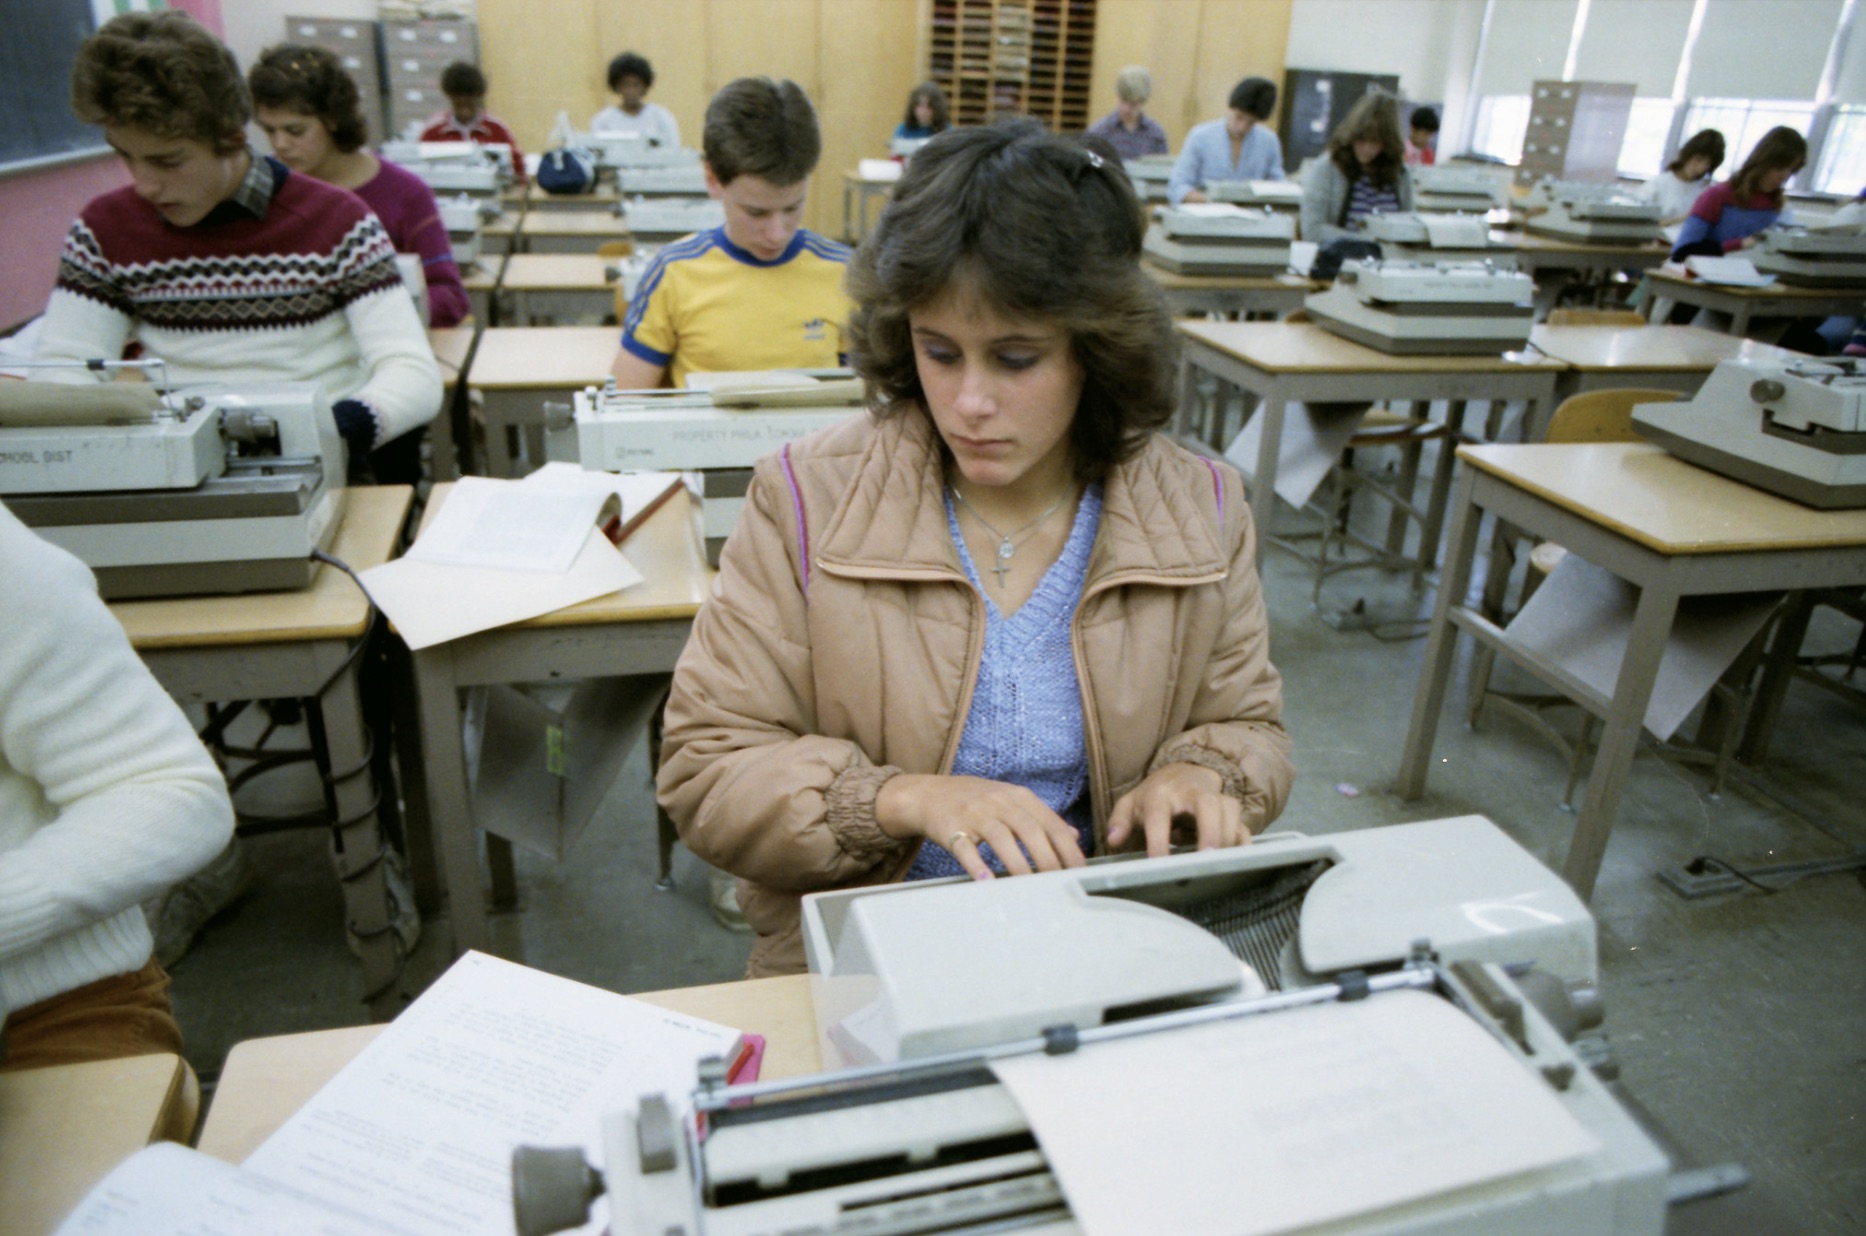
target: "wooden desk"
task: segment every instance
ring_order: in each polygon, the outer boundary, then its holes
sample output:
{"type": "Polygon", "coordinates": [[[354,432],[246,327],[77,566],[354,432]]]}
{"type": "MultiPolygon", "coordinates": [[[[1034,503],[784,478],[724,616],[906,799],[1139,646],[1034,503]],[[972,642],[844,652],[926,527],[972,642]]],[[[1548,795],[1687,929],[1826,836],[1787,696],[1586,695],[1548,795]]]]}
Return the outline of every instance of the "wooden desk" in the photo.
{"type": "MultiPolygon", "coordinates": [[[[245,1159],[385,1028],[366,1026],[247,1040],[235,1046],[228,1056],[198,1144],[200,1151],[235,1164],[245,1159]]],[[[679,1012],[763,1035],[768,1040],[759,1078],[773,1080],[822,1071],[808,976],[796,975],[635,994],[635,998],[679,1012]]]]}
{"type": "MultiPolygon", "coordinates": [[[[1252,510],[1257,529],[1259,562],[1274,527],[1276,469],[1287,405],[1293,402],[1371,402],[1377,400],[1450,401],[1453,423],[1460,423],[1467,400],[1527,401],[1531,412],[1550,403],[1563,363],[1519,354],[1492,356],[1392,356],[1341,338],[1312,323],[1181,321],[1176,324],[1182,343],[1179,408],[1182,416],[1194,405],[1196,373],[1203,372],[1262,400],[1256,414],[1264,417],[1259,475],[1249,478],[1252,510]]],[[[1207,440],[1221,447],[1225,400],[1218,399],[1207,440]]],[[[1450,468],[1442,466],[1434,481],[1433,509],[1441,504],[1450,484],[1450,468]]],[[[1436,545],[1437,527],[1422,528],[1423,545],[1436,545]]]]}
{"type": "Polygon", "coordinates": [[[1516,252],[1518,268],[1535,277],[1546,271],[1565,273],[1607,273],[1623,270],[1649,270],[1668,259],[1671,247],[1663,242],[1634,246],[1564,240],[1523,231],[1491,230],[1491,243],[1507,246],[1516,252]]]}
{"type": "Polygon", "coordinates": [[[479,261],[461,272],[463,285],[468,295],[474,321],[483,327],[499,324],[497,294],[506,264],[512,255],[508,253],[494,254],[483,252],[479,261]]]}
{"type": "Polygon", "coordinates": [[[500,288],[502,299],[510,305],[510,325],[539,325],[538,318],[573,320],[593,318],[599,320],[615,311],[616,282],[608,277],[607,271],[616,260],[592,252],[569,254],[521,253],[508,258],[500,288]]]}
{"type": "Polygon", "coordinates": [[[579,212],[594,210],[613,211],[622,198],[611,179],[605,176],[591,191],[580,194],[553,194],[540,187],[534,177],[529,183],[525,200],[527,211],[533,214],[579,212]]]}
{"type": "Polygon", "coordinates": [[[526,214],[519,240],[519,252],[531,254],[594,254],[605,242],[630,239],[630,231],[626,220],[612,209],[606,210],[587,206],[577,210],[554,210],[526,214]]]}
{"type": "Polygon", "coordinates": [[[870,215],[871,203],[879,199],[884,207],[899,177],[882,180],[864,178],[857,170],[848,170],[842,176],[842,208],[843,222],[842,239],[851,244],[858,244],[871,228],[870,215]]]}
{"type": "Polygon", "coordinates": [[[461,474],[460,442],[471,440],[465,398],[465,379],[480,330],[476,325],[464,324],[456,327],[430,328],[426,334],[441,370],[444,390],[442,406],[433,424],[430,438],[433,473],[435,481],[452,481],[461,474]]]}
{"type": "Polygon", "coordinates": [[[1170,309],[1175,315],[1213,313],[1247,318],[1256,315],[1280,317],[1302,306],[1308,295],[1323,286],[1293,274],[1259,277],[1189,275],[1172,272],[1143,259],[1142,270],[1161,287],[1170,309]]]}
{"type": "MultiPolygon", "coordinates": [[[[517,624],[413,652],[430,814],[447,892],[455,955],[469,948],[490,952],[479,853],[479,832],[467,779],[461,691],[472,686],[552,680],[670,675],[685,644],[693,617],[710,592],[713,574],[701,557],[692,501],[679,493],[665,503],[623,544],[623,552],[646,579],[643,584],[517,624]]],[[[495,883],[510,883],[510,844],[488,836],[495,883]]],[[[436,487],[427,507],[429,519],[446,499],[446,488],[436,487]]]]}
{"type": "Polygon", "coordinates": [[[1664,644],[1682,597],[1743,591],[1789,590],[1866,583],[1866,510],[1819,512],[1701,469],[1646,443],[1464,446],[1457,453],[1464,463],[1451,525],[1451,537],[1398,779],[1402,799],[1421,796],[1454,656],[1457,633],[1463,631],[1565,694],[1605,723],[1562,876],[1585,898],[1591,895],[1649,701],[1664,644]],[[1634,585],[1641,591],[1628,642],[1611,696],[1601,696],[1513,639],[1466,602],[1482,515],[1487,511],[1538,537],[1547,537],[1634,585]]]}
{"type": "Polygon", "coordinates": [[[170,1053],[0,1074],[0,1231],[24,1234],[49,1233],[110,1170],[139,1149],[157,1140],[185,1140],[192,1130],[184,1127],[191,1085],[181,1058],[170,1053]]]}
{"type": "MultiPolygon", "coordinates": [[[[1565,362],[1571,367],[1556,381],[1557,402],[1579,392],[1621,387],[1638,387],[1674,390],[1688,396],[1696,393],[1717,363],[1733,359],[1785,362],[1801,355],[1782,348],[1690,326],[1623,327],[1586,325],[1554,326],[1543,324],[1532,329],[1531,343],[1547,357],[1565,362]]],[[[1531,440],[1540,440],[1547,423],[1532,427],[1531,440]]]]}
{"type": "Polygon", "coordinates": [[[1824,318],[1828,316],[1859,313],[1866,300],[1866,287],[1838,288],[1795,287],[1780,283],[1756,289],[1715,284],[1654,269],[1645,275],[1648,313],[1662,300],[1698,307],[1729,315],[1731,335],[1746,336],[1755,318],[1824,318]]]}
{"type": "MultiPolygon", "coordinates": [[[[350,771],[334,787],[337,817],[348,821],[332,854],[345,901],[345,920],[360,937],[365,992],[376,1014],[386,1016],[400,1008],[390,897],[378,857],[384,844],[368,770],[369,754],[354,666],[345,663],[366,631],[371,606],[350,577],[328,566],[319,569],[310,587],[294,592],[122,601],[109,606],[147,666],[170,695],[185,704],[287,698],[319,699],[332,769],[350,771]]],[[[342,523],[331,553],[359,572],[391,558],[413,497],[409,486],[385,486],[348,489],[342,523]]]]}
{"type": "Polygon", "coordinates": [[[481,230],[481,248],[482,262],[519,251],[521,245],[521,229],[526,212],[508,209],[496,218],[485,223],[481,230]]]}
{"type": "Polygon", "coordinates": [[[601,385],[609,376],[619,345],[619,330],[613,327],[497,327],[481,332],[467,384],[482,395],[486,453],[485,473],[496,478],[520,475],[519,455],[528,454],[532,469],[542,463],[542,431],[544,402],[570,403],[573,392],[589,385],[601,385]],[[527,450],[520,452],[518,438],[523,433],[527,450]]]}

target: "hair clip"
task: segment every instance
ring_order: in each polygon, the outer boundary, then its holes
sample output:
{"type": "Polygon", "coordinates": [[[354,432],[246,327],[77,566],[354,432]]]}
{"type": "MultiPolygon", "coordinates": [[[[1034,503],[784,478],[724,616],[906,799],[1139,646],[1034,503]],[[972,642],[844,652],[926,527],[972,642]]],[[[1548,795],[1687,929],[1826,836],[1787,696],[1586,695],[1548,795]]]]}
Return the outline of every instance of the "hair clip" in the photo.
{"type": "Polygon", "coordinates": [[[1099,170],[1105,166],[1103,158],[1099,154],[1092,150],[1085,150],[1084,153],[1089,164],[1093,169],[1099,170]]]}

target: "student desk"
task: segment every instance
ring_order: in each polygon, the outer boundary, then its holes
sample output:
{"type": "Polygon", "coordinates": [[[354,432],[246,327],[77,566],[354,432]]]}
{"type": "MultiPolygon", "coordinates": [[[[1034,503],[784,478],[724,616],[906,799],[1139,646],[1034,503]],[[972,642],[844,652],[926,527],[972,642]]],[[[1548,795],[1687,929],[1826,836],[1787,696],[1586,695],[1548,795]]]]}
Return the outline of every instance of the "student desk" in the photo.
{"type": "Polygon", "coordinates": [[[1173,315],[1206,314],[1246,317],[1261,315],[1280,317],[1302,306],[1308,295],[1321,289],[1322,285],[1293,274],[1262,277],[1191,275],[1174,273],[1143,259],[1142,270],[1161,287],[1173,315]]]}
{"type": "Polygon", "coordinates": [[[539,317],[572,321],[590,318],[600,319],[615,312],[616,283],[607,273],[614,260],[592,252],[559,254],[524,253],[512,255],[507,261],[499,289],[502,299],[511,306],[510,325],[534,325],[539,317]]]}
{"type": "Polygon", "coordinates": [[[1513,661],[1573,700],[1605,723],[1562,875],[1584,899],[1591,896],[1651,694],[1660,656],[1682,597],[1742,591],[1791,590],[1866,583],[1866,510],[1820,512],[1690,465],[1655,446],[1641,443],[1476,446],[1459,448],[1462,468],[1447,554],[1398,778],[1402,799],[1421,796],[1460,630],[1513,661]],[[1602,696],[1548,660],[1517,645],[1508,634],[1465,601],[1484,512],[1535,535],[1552,539],[1641,590],[1626,649],[1611,696],[1602,696]]]}
{"type": "MultiPolygon", "coordinates": [[[[0,1200],[0,1230],[20,1234],[51,1232],[107,1172],[139,1149],[157,1140],[186,1140],[191,1133],[190,1088],[183,1060],[170,1053],[0,1073],[0,1200]]],[[[806,988],[803,1012],[809,1013],[806,988]]]]}
{"type": "Polygon", "coordinates": [[[1523,231],[1491,230],[1490,239],[1493,244],[1507,246],[1515,252],[1519,269],[1535,277],[1546,271],[1567,275],[1585,273],[1609,273],[1622,270],[1649,270],[1668,259],[1670,247],[1662,242],[1636,246],[1564,240],[1523,231]]]}
{"type": "MultiPolygon", "coordinates": [[[[413,652],[430,814],[449,902],[454,952],[489,948],[479,857],[479,831],[468,786],[461,690],[492,684],[671,674],[686,641],[693,617],[710,591],[713,573],[705,565],[694,525],[695,511],[686,496],[679,493],[659,507],[623,544],[623,551],[645,578],[643,584],[520,623],[413,652]]],[[[496,883],[510,884],[510,843],[488,836],[488,850],[496,883]]],[[[438,487],[428,502],[429,518],[445,500],[447,490],[438,487]]]]}
{"type": "Polygon", "coordinates": [[[526,211],[507,209],[496,218],[484,223],[481,230],[481,261],[519,251],[522,225],[526,211]]]}
{"type": "Polygon", "coordinates": [[[586,207],[576,210],[531,212],[526,215],[520,230],[518,252],[533,254],[593,254],[606,242],[631,239],[627,221],[612,209],[586,207]]]}
{"type": "Polygon", "coordinates": [[[461,270],[462,282],[468,296],[474,321],[483,326],[498,325],[497,295],[505,268],[512,255],[508,253],[493,254],[483,250],[480,259],[471,266],[461,270]]]}
{"type": "Polygon", "coordinates": [[[856,170],[848,170],[842,176],[842,239],[851,244],[859,244],[872,226],[870,217],[871,205],[878,201],[883,208],[899,178],[877,179],[865,178],[856,170]]]}
{"type": "MultiPolygon", "coordinates": [[[[309,587],[298,591],[113,602],[110,607],[143,661],[169,694],[184,704],[284,698],[314,699],[328,682],[321,703],[331,768],[357,772],[338,781],[334,790],[337,818],[355,821],[339,829],[341,849],[332,855],[344,897],[346,922],[361,938],[365,990],[375,1012],[386,1015],[398,1008],[396,944],[382,865],[375,859],[385,845],[366,772],[370,755],[353,664],[345,664],[366,634],[371,605],[356,584],[342,572],[325,565],[309,587]]],[[[387,561],[393,554],[413,497],[409,486],[349,488],[344,513],[331,553],[359,572],[387,561]]]]}
{"type": "Polygon", "coordinates": [[[473,324],[466,323],[454,327],[430,328],[427,335],[441,371],[443,383],[443,403],[432,425],[430,440],[434,480],[441,481],[457,479],[460,474],[459,443],[469,439],[470,426],[465,418],[464,383],[479,332],[473,324]]]}
{"type": "Polygon", "coordinates": [[[497,327],[482,332],[473,357],[467,385],[481,394],[485,432],[485,474],[499,478],[520,475],[518,435],[524,434],[531,468],[542,463],[543,406],[546,402],[569,403],[574,392],[590,385],[600,386],[609,376],[619,345],[619,331],[613,327],[497,327]]]}
{"type": "MultiPolygon", "coordinates": [[[[203,1152],[229,1162],[240,1163],[381,1032],[382,1026],[363,1026],[254,1039],[237,1044],[229,1054],[197,1147],[203,1152]]],[[[633,998],[766,1037],[766,1047],[760,1070],[761,1081],[818,1073],[822,1068],[808,975],[790,975],[636,994],[633,998]]]]}
{"type": "MultiPolygon", "coordinates": [[[[1175,324],[1182,342],[1179,408],[1182,417],[1193,404],[1197,373],[1203,372],[1262,400],[1256,414],[1264,417],[1260,467],[1249,488],[1260,562],[1274,526],[1276,470],[1287,406],[1293,402],[1450,401],[1453,424],[1461,421],[1467,400],[1527,401],[1531,414],[1552,400],[1556,380],[1566,366],[1560,362],[1516,353],[1494,356],[1393,356],[1336,336],[1313,323],[1180,321],[1175,324]]],[[[1435,478],[1434,510],[1440,506],[1451,481],[1447,460],[1435,478]]],[[[1208,428],[1208,438],[1215,447],[1225,418],[1222,392],[1208,428]]],[[[1424,528],[1422,545],[1435,545],[1438,528],[1424,528]]]]}
{"type": "Polygon", "coordinates": [[[532,214],[597,210],[612,211],[623,198],[610,178],[604,177],[590,191],[579,194],[554,194],[540,187],[534,177],[529,183],[524,201],[528,212],[532,214]]]}
{"type": "Polygon", "coordinates": [[[1843,288],[1794,287],[1779,282],[1765,287],[1738,287],[1711,283],[1655,269],[1645,275],[1648,306],[1654,306],[1664,300],[1730,315],[1730,334],[1746,336],[1754,318],[1818,318],[1859,313],[1866,300],[1866,286],[1843,288]]]}
{"type": "MultiPolygon", "coordinates": [[[[1622,327],[1593,325],[1543,325],[1534,327],[1530,343],[1549,358],[1566,362],[1570,367],[1556,383],[1557,401],[1588,391],[1631,387],[1673,390],[1687,396],[1695,394],[1719,362],[1738,359],[1784,363],[1801,357],[1796,352],[1691,326],[1622,327]]],[[[1547,420],[1531,428],[1531,440],[1541,440],[1547,420]]]]}

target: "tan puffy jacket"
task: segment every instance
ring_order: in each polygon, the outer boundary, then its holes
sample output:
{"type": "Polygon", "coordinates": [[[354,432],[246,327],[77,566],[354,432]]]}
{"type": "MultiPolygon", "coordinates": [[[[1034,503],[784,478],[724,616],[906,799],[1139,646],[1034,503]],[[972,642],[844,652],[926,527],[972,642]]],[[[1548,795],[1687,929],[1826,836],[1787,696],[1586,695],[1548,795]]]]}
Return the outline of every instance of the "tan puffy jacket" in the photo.
{"type": "MultiPolygon", "coordinates": [[[[985,604],[965,575],[949,535],[940,456],[925,416],[909,412],[878,423],[857,416],[760,462],[743,512],[726,547],[714,595],[701,610],[675,674],[658,779],[659,796],[691,850],[738,877],[741,906],[758,935],[748,970],[753,977],[803,969],[799,897],[806,892],[899,880],[918,848],[882,833],[874,818],[875,793],[896,772],[945,773],[960,741],[984,643],[985,604]]],[[[1217,770],[1244,807],[1244,822],[1258,832],[1281,812],[1293,777],[1288,738],[1280,724],[1280,677],[1270,662],[1248,504],[1236,473],[1159,438],[1105,478],[1102,517],[1073,626],[1098,851],[1113,803],[1157,766],[1186,761],[1217,770]]]]}

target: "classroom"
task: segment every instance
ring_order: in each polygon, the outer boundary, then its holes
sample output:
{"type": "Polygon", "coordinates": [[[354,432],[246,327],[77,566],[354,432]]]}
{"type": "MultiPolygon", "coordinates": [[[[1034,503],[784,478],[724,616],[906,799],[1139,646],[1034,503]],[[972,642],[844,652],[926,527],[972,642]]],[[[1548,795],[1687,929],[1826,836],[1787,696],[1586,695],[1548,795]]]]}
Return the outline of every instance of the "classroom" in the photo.
{"type": "Polygon", "coordinates": [[[1866,996],[1857,952],[1866,917],[1866,25],[1855,0],[48,0],[20,16],[0,158],[0,1226],[0,1233],[184,1231],[184,1195],[330,1231],[580,1230],[581,1182],[508,1210],[513,1142],[582,1141],[613,1231],[951,1230],[1776,1232],[1866,1231],[1866,996]],[[111,89],[154,70],[93,32],[177,12],[191,82],[111,89]],[[119,997],[152,1029],[110,1048],[119,997]],[[878,1070],[828,1090],[797,1079],[856,1065],[878,1070]],[[670,1111],[634,1106],[642,1076],[669,1087],[670,1111]]]}

